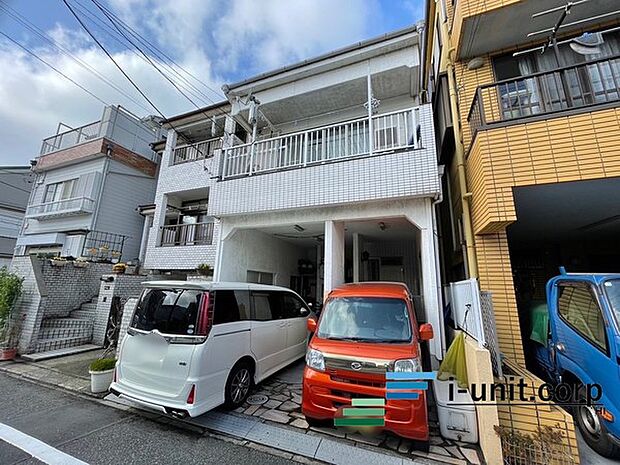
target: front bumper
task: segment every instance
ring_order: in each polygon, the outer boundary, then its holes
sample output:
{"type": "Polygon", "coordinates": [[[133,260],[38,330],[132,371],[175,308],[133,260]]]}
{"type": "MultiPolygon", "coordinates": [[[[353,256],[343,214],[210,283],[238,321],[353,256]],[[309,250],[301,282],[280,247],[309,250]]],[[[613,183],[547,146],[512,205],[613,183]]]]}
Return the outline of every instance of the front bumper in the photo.
{"type": "MultiPolygon", "coordinates": [[[[334,379],[329,373],[321,372],[306,367],[304,371],[303,382],[302,413],[311,418],[321,420],[333,420],[339,407],[351,405],[351,398],[385,398],[386,388],[367,385],[350,383],[338,377],[334,379]]],[[[429,432],[426,399],[426,392],[421,392],[418,400],[386,400],[385,409],[385,429],[405,438],[421,441],[429,441],[429,432]]]]}

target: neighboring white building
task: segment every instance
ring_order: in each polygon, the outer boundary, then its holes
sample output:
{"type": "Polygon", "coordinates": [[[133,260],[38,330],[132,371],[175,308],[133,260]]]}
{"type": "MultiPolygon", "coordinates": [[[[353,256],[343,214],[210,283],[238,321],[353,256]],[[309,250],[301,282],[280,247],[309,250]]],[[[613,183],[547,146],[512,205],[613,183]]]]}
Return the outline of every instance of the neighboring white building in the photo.
{"type": "Polygon", "coordinates": [[[111,106],[105,108],[99,121],[74,129],[60,123],[57,134],[44,140],[40,154],[33,163],[36,177],[21,231],[17,241],[16,255],[44,253],[66,256],[129,261],[138,259],[144,220],[137,210],[138,205],[151,203],[154,196],[159,159],[149,144],[161,139],[160,125],[154,117],[140,119],[121,107],[111,106]]]}
{"type": "Polygon", "coordinates": [[[147,268],[192,273],[200,262],[214,265],[216,280],[262,282],[291,287],[307,299],[320,301],[327,292],[340,283],[372,280],[405,281],[417,297],[420,319],[432,323],[438,336],[431,342],[431,352],[441,359],[444,345],[438,273],[438,253],[434,203],[441,198],[440,175],[437,163],[431,105],[419,103],[420,48],[418,31],[414,26],[236,83],[223,87],[229,102],[177,117],[169,128],[156,199],[156,209],[145,263],[147,268]],[[204,160],[194,147],[186,147],[187,142],[204,142],[204,160]],[[183,156],[192,160],[182,163],[183,156]]]}
{"type": "Polygon", "coordinates": [[[0,166],[0,267],[9,265],[13,255],[17,239],[27,206],[34,176],[31,171],[29,166],[0,166]]]}

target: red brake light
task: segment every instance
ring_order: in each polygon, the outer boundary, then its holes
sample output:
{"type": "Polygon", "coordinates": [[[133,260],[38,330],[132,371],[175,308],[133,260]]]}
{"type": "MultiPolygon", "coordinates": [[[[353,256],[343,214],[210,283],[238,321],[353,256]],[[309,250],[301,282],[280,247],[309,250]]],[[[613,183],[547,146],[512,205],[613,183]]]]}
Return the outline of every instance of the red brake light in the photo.
{"type": "Polygon", "coordinates": [[[187,398],[187,404],[193,404],[195,399],[195,385],[192,385],[192,387],[189,394],[187,398]]]}
{"type": "Polygon", "coordinates": [[[198,322],[197,335],[208,336],[213,323],[213,309],[214,305],[209,292],[204,292],[200,304],[198,322]]]}

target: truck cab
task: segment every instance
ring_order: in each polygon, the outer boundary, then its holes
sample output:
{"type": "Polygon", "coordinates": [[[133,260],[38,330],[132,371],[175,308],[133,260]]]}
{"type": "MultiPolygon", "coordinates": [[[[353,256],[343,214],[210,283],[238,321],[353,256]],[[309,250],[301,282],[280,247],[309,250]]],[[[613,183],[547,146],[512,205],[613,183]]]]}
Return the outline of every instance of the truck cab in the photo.
{"type": "Polygon", "coordinates": [[[548,281],[546,288],[547,309],[535,311],[532,317],[532,328],[530,339],[535,341],[535,358],[541,370],[555,383],[564,383],[576,386],[574,390],[578,405],[571,407],[574,418],[586,442],[601,455],[618,457],[620,452],[620,364],[620,274],[601,274],[567,273],[561,268],[562,273],[548,281]],[[590,405],[585,402],[588,389],[594,389],[595,384],[600,386],[600,399],[590,405]]]}

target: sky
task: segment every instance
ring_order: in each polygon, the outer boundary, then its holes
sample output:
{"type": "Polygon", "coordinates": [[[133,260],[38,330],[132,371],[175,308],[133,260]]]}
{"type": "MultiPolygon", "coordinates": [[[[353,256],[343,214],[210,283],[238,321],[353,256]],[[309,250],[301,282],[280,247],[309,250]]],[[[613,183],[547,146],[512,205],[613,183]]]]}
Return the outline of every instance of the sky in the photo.
{"type": "MultiPolygon", "coordinates": [[[[222,100],[221,84],[233,82],[401,28],[411,26],[424,17],[424,0],[99,0],[101,4],[184,69],[174,80],[193,100],[193,104],[168,82],[151,64],[116,33],[113,25],[92,0],[66,0],[119,64],[161,111],[167,117],[222,100]]],[[[0,154],[0,165],[24,165],[39,154],[42,139],[55,134],[59,121],[75,128],[101,118],[104,104],[0,34],[0,137],[3,142],[0,154]]],[[[140,116],[156,113],[124,77],[73,16],[62,0],[0,0],[0,31],[41,58],[107,104],[121,105],[140,116]]],[[[164,58],[150,54],[149,59],[162,68],[164,58]]]]}

